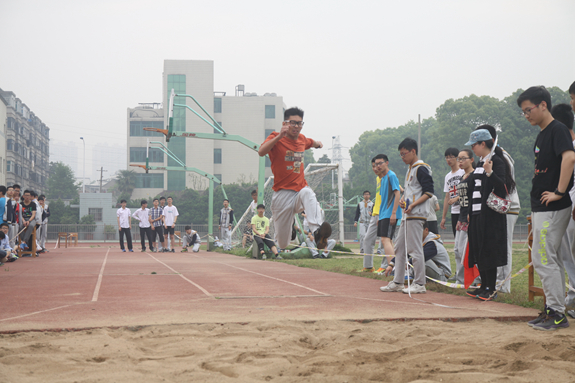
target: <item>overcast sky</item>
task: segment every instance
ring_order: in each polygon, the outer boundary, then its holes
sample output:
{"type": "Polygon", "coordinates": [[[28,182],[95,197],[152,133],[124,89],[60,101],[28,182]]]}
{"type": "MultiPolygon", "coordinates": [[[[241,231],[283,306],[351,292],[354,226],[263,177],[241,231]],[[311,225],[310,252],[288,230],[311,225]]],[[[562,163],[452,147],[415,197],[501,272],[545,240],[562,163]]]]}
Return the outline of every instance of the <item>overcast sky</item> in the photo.
{"type": "MultiPolygon", "coordinates": [[[[214,60],[215,90],[234,94],[235,84],[245,84],[247,92],[274,92],[283,97],[287,107],[296,105],[306,110],[303,134],[321,141],[330,149],[332,135],[340,135],[343,146],[352,147],[363,131],[398,126],[421,115],[422,119],[434,116],[436,108],[449,98],[459,98],[472,94],[505,97],[517,89],[539,84],[566,89],[575,79],[575,0],[531,0],[341,1],[146,1],[110,0],[90,1],[18,1],[0,0],[0,26],[2,53],[0,63],[0,88],[12,91],[51,128],[51,140],[74,141],[86,137],[87,153],[103,142],[126,144],[126,109],[142,102],[161,102],[163,59],[214,60]]],[[[87,169],[101,166],[87,162],[87,169]]],[[[316,152],[316,159],[327,150],[316,152]]]]}

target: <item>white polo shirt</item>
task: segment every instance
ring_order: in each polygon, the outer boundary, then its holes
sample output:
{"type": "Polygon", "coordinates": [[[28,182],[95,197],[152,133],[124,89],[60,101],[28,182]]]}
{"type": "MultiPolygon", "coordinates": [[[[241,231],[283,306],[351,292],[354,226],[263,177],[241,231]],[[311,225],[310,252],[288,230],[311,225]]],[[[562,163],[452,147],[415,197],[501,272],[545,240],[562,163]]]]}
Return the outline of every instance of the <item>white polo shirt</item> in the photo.
{"type": "Polygon", "coordinates": [[[151,227],[151,225],[149,221],[149,210],[148,208],[142,209],[140,208],[133,213],[132,217],[133,217],[138,220],[139,220],[139,227],[142,228],[147,228],[151,227]]]}
{"type": "Polygon", "coordinates": [[[130,220],[131,216],[131,212],[129,208],[119,208],[117,211],[117,216],[119,219],[121,228],[129,228],[131,227],[130,220]]]}
{"type": "Polygon", "coordinates": [[[166,205],[163,210],[163,214],[165,221],[165,226],[167,227],[171,227],[174,223],[175,218],[179,215],[177,208],[173,205],[171,207],[167,205],[166,205]]]}

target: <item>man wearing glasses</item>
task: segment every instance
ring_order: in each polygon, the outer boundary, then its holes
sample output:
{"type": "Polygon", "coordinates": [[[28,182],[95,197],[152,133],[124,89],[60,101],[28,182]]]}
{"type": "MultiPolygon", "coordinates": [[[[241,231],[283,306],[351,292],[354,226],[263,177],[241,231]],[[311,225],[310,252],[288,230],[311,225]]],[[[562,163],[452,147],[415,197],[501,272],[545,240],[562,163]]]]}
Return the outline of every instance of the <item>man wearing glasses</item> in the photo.
{"type": "Polygon", "coordinates": [[[296,107],[284,111],[284,119],[280,132],[272,132],[260,147],[258,153],[262,157],[269,153],[274,181],[271,209],[274,223],[276,241],[283,250],[295,236],[294,227],[294,215],[305,210],[309,227],[314,236],[318,249],[324,249],[332,231],[330,224],[324,221],[324,214],[313,191],[307,184],[304,174],[304,151],[311,148],[323,148],[322,143],[306,137],[300,133],[304,124],[303,119],[304,111],[296,107]]]}
{"type": "Polygon", "coordinates": [[[550,93],[542,86],[530,87],[518,97],[517,103],[526,118],[532,126],[538,125],[541,130],[536,139],[534,147],[535,165],[531,195],[533,245],[533,265],[541,280],[546,300],[546,307],[539,317],[529,322],[530,327],[541,330],[553,330],[570,326],[565,314],[565,272],[561,258],[558,252],[571,215],[572,202],[568,193],[573,184],[573,172],[575,161],[575,153],[569,131],[565,125],[555,120],[550,112],[552,106],[550,93]]]}

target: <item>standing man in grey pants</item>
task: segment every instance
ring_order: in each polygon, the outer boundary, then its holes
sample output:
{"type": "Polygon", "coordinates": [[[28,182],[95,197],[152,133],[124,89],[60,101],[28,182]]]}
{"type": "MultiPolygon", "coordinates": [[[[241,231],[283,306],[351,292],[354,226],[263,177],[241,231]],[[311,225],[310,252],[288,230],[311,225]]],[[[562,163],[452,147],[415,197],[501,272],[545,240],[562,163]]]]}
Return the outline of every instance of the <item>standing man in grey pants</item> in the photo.
{"type": "Polygon", "coordinates": [[[575,153],[569,132],[566,126],[553,118],[550,112],[552,106],[550,93],[542,86],[536,86],[528,89],[518,97],[517,103],[532,126],[538,125],[541,130],[537,137],[534,147],[535,162],[534,177],[532,181],[531,200],[533,241],[532,256],[534,269],[540,277],[546,300],[546,307],[539,317],[529,323],[534,329],[547,330],[569,327],[569,323],[565,315],[565,272],[562,260],[558,253],[563,235],[571,218],[571,200],[568,193],[573,184],[573,173],[575,161],[575,153]]]}
{"type": "Polygon", "coordinates": [[[367,190],[363,192],[363,200],[357,205],[355,218],[354,223],[354,227],[357,227],[359,223],[359,233],[360,253],[364,253],[364,247],[363,245],[365,236],[371,219],[372,211],[374,203],[370,199],[370,192],[367,190]]]}
{"type": "Polygon", "coordinates": [[[223,250],[227,251],[231,250],[231,234],[233,223],[233,209],[229,207],[229,200],[224,199],[223,204],[224,207],[221,209],[220,214],[219,226],[221,237],[221,241],[223,245],[223,250]]]}

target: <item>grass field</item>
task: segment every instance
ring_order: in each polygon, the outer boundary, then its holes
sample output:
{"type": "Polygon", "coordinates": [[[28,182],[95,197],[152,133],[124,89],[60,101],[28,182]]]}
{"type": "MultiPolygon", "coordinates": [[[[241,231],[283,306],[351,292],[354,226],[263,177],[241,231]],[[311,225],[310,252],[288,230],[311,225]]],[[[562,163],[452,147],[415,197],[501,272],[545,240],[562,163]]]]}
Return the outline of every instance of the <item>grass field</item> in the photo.
{"type": "MultiPolygon", "coordinates": [[[[391,281],[393,277],[386,277],[371,273],[365,273],[361,272],[363,265],[362,260],[362,256],[350,254],[348,255],[331,253],[334,255],[327,259],[315,259],[309,258],[293,259],[289,259],[289,254],[281,254],[284,258],[281,262],[287,263],[301,267],[305,267],[374,279],[378,279],[386,282],[391,281]]],[[[530,302],[528,298],[528,272],[526,271],[511,280],[511,293],[506,294],[499,293],[496,301],[532,308],[542,309],[543,305],[543,297],[535,297],[535,302],[530,302]]],[[[514,244],[513,249],[513,274],[528,264],[528,250],[526,244],[514,244]]],[[[429,281],[425,287],[430,291],[460,295],[465,295],[465,290],[448,287],[429,281]]],[[[445,246],[449,253],[453,272],[455,269],[455,260],[453,250],[453,243],[446,243],[445,246]]],[[[240,256],[252,256],[241,249],[235,249],[231,252],[240,256]]],[[[356,251],[359,249],[359,244],[355,242],[353,243],[346,243],[346,247],[356,251]]],[[[535,272],[535,286],[541,286],[541,282],[535,272]]],[[[374,265],[378,266],[382,257],[375,257],[374,261],[374,265]]]]}

